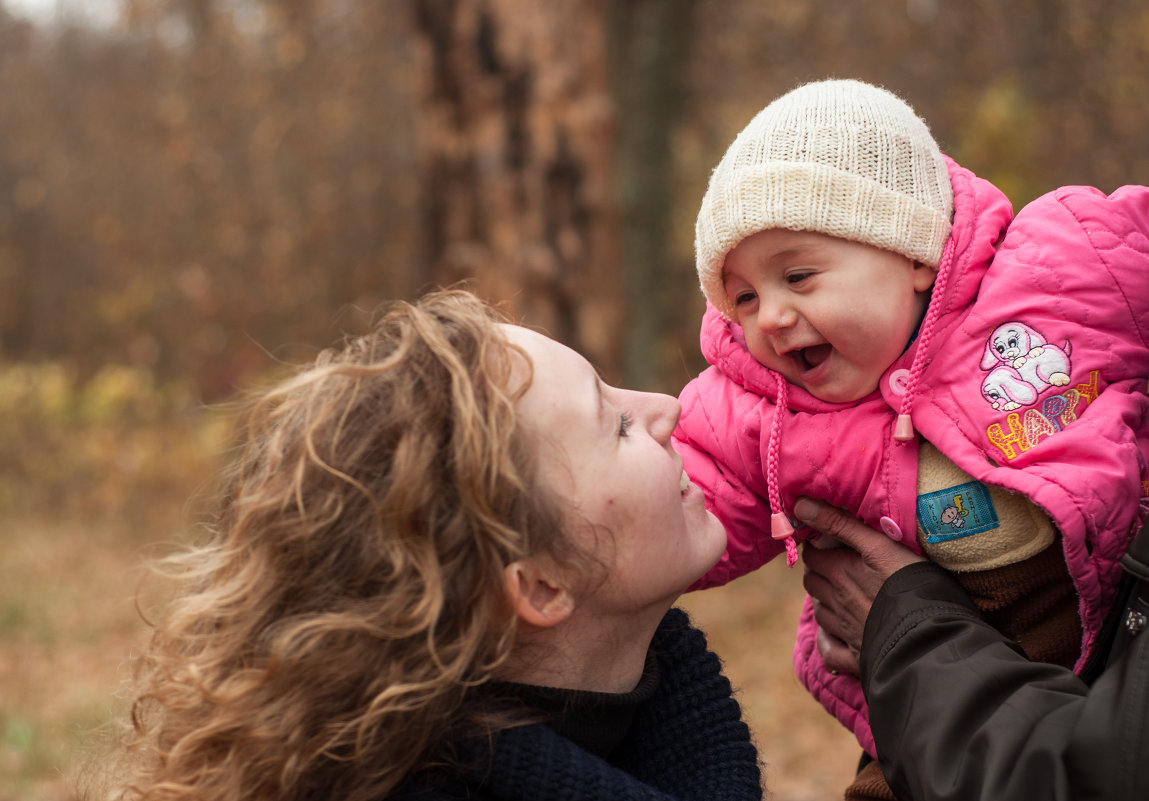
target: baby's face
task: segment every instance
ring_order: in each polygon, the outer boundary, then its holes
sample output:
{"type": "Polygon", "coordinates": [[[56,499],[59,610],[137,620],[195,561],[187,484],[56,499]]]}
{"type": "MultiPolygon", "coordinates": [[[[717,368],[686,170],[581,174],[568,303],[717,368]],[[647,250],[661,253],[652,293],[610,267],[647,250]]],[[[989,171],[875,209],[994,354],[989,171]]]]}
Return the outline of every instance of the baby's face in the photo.
{"type": "Polygon", "coordinates": [[[895,253],[818,233],[768,229],[743,239],[725,259],[724,282],[751,354],[760,362],[825,402],[846,402],[860,399],[875,390],[882,374],[904,350],[923,313],[936,271],[895,253]]]}

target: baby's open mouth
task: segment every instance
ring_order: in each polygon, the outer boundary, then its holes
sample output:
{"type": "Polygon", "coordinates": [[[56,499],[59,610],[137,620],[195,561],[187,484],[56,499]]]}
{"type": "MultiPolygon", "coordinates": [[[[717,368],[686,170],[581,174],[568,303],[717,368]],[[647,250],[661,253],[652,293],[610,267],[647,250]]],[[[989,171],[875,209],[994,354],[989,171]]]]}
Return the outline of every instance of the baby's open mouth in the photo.
{"type": "Polygon", "coordinates": [[[803,348],[795,351],[791,354],[800,369],[804,371],[810,370],[817,367],[829,358],[833,348],[828,344],[819,345],[803,348]]]}

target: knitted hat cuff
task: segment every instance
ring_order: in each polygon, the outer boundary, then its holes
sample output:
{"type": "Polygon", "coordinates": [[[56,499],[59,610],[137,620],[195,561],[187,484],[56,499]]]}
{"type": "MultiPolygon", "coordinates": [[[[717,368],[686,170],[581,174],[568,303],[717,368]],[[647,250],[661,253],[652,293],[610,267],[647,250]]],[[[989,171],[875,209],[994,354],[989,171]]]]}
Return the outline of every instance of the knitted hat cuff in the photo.
{"type": "Polygon", "coordinates": [[[710,185],[697,218],[695,249],[701,288],[707,299],[727,318],[733,319],[736,313],[723,285],[723,268],[726,255],[744,238],[766,229],[779,228],[795,231],[813,231],[891,251],[936,268],[952,226],[948,216],[900,192],[896,192],[870,179],[823,164],[774,161],[740,168],[720,183],[710,185]]]}

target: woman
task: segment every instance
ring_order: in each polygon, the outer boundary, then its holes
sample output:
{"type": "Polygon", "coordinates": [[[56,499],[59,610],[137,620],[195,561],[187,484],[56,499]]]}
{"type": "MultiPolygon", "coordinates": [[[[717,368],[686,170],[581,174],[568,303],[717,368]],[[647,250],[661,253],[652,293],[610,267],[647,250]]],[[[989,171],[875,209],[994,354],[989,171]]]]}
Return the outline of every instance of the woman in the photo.
{"type": "Polygon", "coordinates": [[[465,292],[446,292],[391,310],[371,333],[328,353],[254,405],[209,543],[173,560],[185,583],[139,664],[126,799],[632,798],[761,798],[758,758],[716,658],[673,603],[724,551],[725,534],[685,475],[669,440],[680,410],[674,398],[607,387],[583,357],[538,333],[497,322],[489,309],[465,292]]]}

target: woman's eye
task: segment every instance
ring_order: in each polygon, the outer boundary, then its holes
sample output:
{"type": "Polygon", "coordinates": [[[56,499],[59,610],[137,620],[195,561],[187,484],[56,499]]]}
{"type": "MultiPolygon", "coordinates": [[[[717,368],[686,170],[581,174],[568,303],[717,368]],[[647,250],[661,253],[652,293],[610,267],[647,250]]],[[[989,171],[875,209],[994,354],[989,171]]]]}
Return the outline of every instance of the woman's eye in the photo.
{"type": "Polygon", "coordinates": [[[630,429],[633,423],[633,417],[631,413],[627,412],[623,412],[620,414],[619,427],[619,437],[627,437],[630,429]]]}

